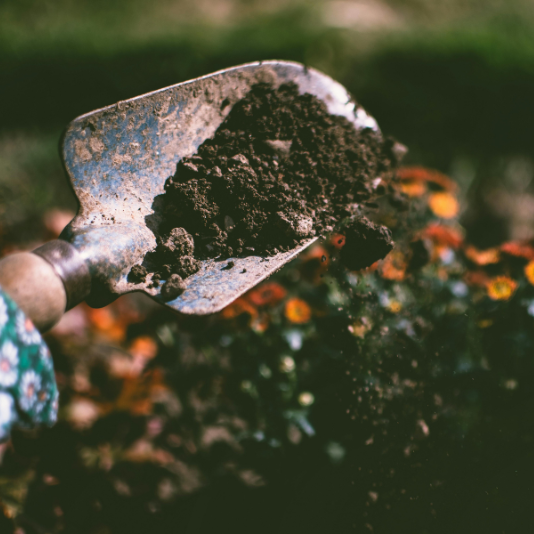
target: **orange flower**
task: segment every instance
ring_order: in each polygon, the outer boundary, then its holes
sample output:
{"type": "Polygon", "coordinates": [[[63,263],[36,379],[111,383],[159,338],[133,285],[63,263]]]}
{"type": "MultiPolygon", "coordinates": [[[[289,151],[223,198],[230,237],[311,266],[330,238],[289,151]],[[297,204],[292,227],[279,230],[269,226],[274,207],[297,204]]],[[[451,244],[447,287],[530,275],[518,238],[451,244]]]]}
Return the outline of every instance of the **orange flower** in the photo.
{"type": "Polygon", "coordinates": [[[456,250],[463,242],[463,236],[457,229],[437,223],[432,223],[423,230],[422,237],[430,239],[436,243],[443,245],[447,245],[456,250]]]}
{"type": "Polygon", "coordinates": [[[407,266],[406,256],[398,249],[393,249],[382,262],[381,273],[382,277],[389,280],[401,281],[405,278],[405,273],[407,266]]]}
{"type": "Polygon", "coordinates": [[[398,170],[396,175],[399,180],[415,182],[415,181],[424,182],[431,182],[439,186],[444,190],[453,191],[457,189],[457,184],[447,176],[437,171],[420,167],[405,167],[398,170]]]}
{"type": "Polygon", "coordinates": [[[526,277],[530,284],[534,285],[534,260],[532,261],[531,261],[525,266],[524,270],[526,277]]]}
{"type": "Polygon", "coordinates": [[[324,273],[328,270],[329,262],[329,257],[328,253],[324,247],[317,245],[312,248],[301,256],[303,263],[301,267],[302,277],[314,283],[319,283],[324,273]]]}
{"type": "Polygon", "coordinates": [[[330,238],[330,243],[337,249],[341,249],[345,244],[345,236],[341,234],[333,234],[330,238]]]}
{"type": "Polygon", "coordinates": [[[501,245],[500,250],[504,253],[513,256],[520,257],[524,258],[528,260],[534,260],[534,247],[528,244],[523,244],[516,242],[508,242],[501,245]]]}
{"type": "Polygon", "coordinates": [[[156,341],[152,338],[148,336],[141,336],[134,339],[130,347],[130,352],[134,358],[138,358],[147,360],[155,357],[158,351],[158,347],[156,341]]]}
{"type": "Polygon", "coordinates": [[[300,324],[305,323],[309,321],[311,317],[311,309],[307,303],[303,300],[298,298],[292,298],[287,301],[285,308],[285,315],[288,320],[293,323],[300,324]]]}
{"type": "Polygon", "coordinates": [[[106,306],[108,307],[96,309],[88,308],[88,314],[89,320],[97,332],[98,332],[111,341],[121,341],[124,339],[126,331],[126,325],[117,317],[112,312],[112,307],[106,306]]]}
{"type": "Polygon", "coordinates": [[[517,283],[512,279],[506,276],[499,276],[494,278],[488,283],[487,288],[488,294],[491,299],[496,300],[508,300],[512,296],[515,291],[517,287],[517,283]]]}
{"type": "Polygon", "coordinates": [[[400,184],[400,188],[403,193],[410,197],[419,197],[424,195],[427,190],[426,186],[423,182],[417,181],[405,181],[400,184]]]}
{"type": "Polygon", "coordinates": [[[113,327],[116,320],[109,307],[95,309],[89,308],[88,311],[89,319],[92,325],[98,330],[102,331],[106,331],[113,327]]]}
{"type": "Polygon", "coordinates": [[[465,250],[465,256],[474,263],[481,266],[486,265],[498,263],[500,260],[500,256],[499,249],[495,248],[488,249],[483,251],[477,249],[473,246],[467,246],[465,250]]]}
{"type": "Polygon", "coordinates": [[[246,297],[250,302],[256,306],[272,305],[277,303],[285,297],[287,292],[280,284],[273,282],[268,282],[249,292],[246,297]]]}
{"type": "Polygon", "coordinates": [[[455,196],[448,192],[438,192],[430,195],[428,203],[430,208],[435,215],[441,218],[448,219],[454,218],[459,213],[459,204],[455,196]]]}
{"type": "Polygon", "coordinates": [[[247,313],[253,320],[258,314],[257,309],[253,306],[246,300],[243,298],[239,298],[222,310],[221,314],[223,318],[228,319],[232,319],[247,313]]]}

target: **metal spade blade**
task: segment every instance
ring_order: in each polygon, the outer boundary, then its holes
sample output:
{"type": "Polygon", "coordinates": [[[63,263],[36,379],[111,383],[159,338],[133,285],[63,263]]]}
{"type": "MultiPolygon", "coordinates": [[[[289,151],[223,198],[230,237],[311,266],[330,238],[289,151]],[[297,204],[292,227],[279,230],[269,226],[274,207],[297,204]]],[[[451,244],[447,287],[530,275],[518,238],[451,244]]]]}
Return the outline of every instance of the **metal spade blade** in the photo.
{"type": "Polygon", "coordinates": [[[156,197],[164,193],[164,181],[174,173],[180,159],[194,154],[199,146],[213,135],[237,101],[244,97],[254,84],[265,81],[276,87],[283,83],[294,82],[302,93],[311,93],[324,102],[332,114],[346,116],[358,129],[369,128],[378,129],[376,121],[354,102],[343,86],[324,74],[296,63],[280,61],[267,61],[242,65],[136,97],[78,117],[68,125],[62,141],[61,152],[65,168],[80,203],[79,213],[62,233],[61,238],[74,246],[88,266],[92,282],[88,303],[94,306],[104,305],[123,294],[134,291],[143,291],[159,302],[183,314],[207,314],[217,312],[287,263],[316,239],[311,239],[290,251],[267,258],[255,256],[203,261],[200,271],[186,279],[187,289],[174,300],[166,303],[160,295],[160,288],[148,288],[150,277],[143,284],[132,284],[126,279],[131,267],[142,262],[147,252],[156,249],[156,238],[150,227],[151,218],[156,217],[153,207],[156,197]]]}

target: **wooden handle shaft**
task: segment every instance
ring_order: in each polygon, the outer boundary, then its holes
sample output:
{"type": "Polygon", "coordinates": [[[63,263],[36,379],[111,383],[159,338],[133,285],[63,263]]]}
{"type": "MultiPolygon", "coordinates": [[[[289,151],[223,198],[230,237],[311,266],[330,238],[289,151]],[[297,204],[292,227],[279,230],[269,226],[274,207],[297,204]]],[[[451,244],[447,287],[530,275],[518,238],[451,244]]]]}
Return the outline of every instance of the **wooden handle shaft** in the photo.
{"type": "Polygon", "coordinates": [[[16,303],[41,332],[47,330],[57,323],[66,310],[67,298],[64,284],[51,264],[38,255],[28,252],[11,254],[0,261],[0,286],[16,303]]]}

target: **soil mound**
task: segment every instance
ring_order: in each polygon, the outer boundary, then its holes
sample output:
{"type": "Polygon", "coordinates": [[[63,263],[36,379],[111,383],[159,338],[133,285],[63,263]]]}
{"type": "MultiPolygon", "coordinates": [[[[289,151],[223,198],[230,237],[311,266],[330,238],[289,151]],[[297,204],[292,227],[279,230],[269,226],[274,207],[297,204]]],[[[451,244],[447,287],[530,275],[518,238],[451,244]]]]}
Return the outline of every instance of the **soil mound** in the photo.
{"type": "MultiPolygon", "coordinates": [[[[156,265],[154,271],[164,278],[174,273],[184,278],[197,271],[199,260],[218,257],[224,258],[257,255],[269,256],[291,249],[304,239],[331,231],[340,220],[355,213],[359,205],[370,200],[374,193],[373,181],[388,174],[396,163],[393,141],[370,129],[358,130],[344,117],[331,115],[323,102],[309,94],[299,94],[296,84],[285,84],[276,89],[266,84],[257,84],[243,99],[236,103],[213,137],[203,143],[196,154],[180,160],[175,174],[167,179],[164,194],[158,210],[162,221],[158,230],[158,246],[145,263],[156,265]]],[[[129,276],[139,281],[139,268],[129,276]]]]}

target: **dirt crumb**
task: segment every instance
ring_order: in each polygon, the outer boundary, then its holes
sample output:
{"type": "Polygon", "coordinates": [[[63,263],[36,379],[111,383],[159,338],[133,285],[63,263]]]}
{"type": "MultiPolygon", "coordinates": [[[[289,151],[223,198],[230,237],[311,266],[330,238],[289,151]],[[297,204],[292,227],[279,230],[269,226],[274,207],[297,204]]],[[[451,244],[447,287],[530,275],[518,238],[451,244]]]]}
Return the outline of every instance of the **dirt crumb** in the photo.
{"type": "Polygon", "coordinates": [[[130,271],[128,276],[128,280],[132,283],[141,283],[145,281],[148,273],[146,268],[141,265],[134,265],[130,271]]]}
{"type": "Polygon", "coordinates": [[[161,296],[167,301],[173,300],[181,294],[187,287],[183,279],[177,274],[172,274],[162,287],[161,292],[161,296]]]}

